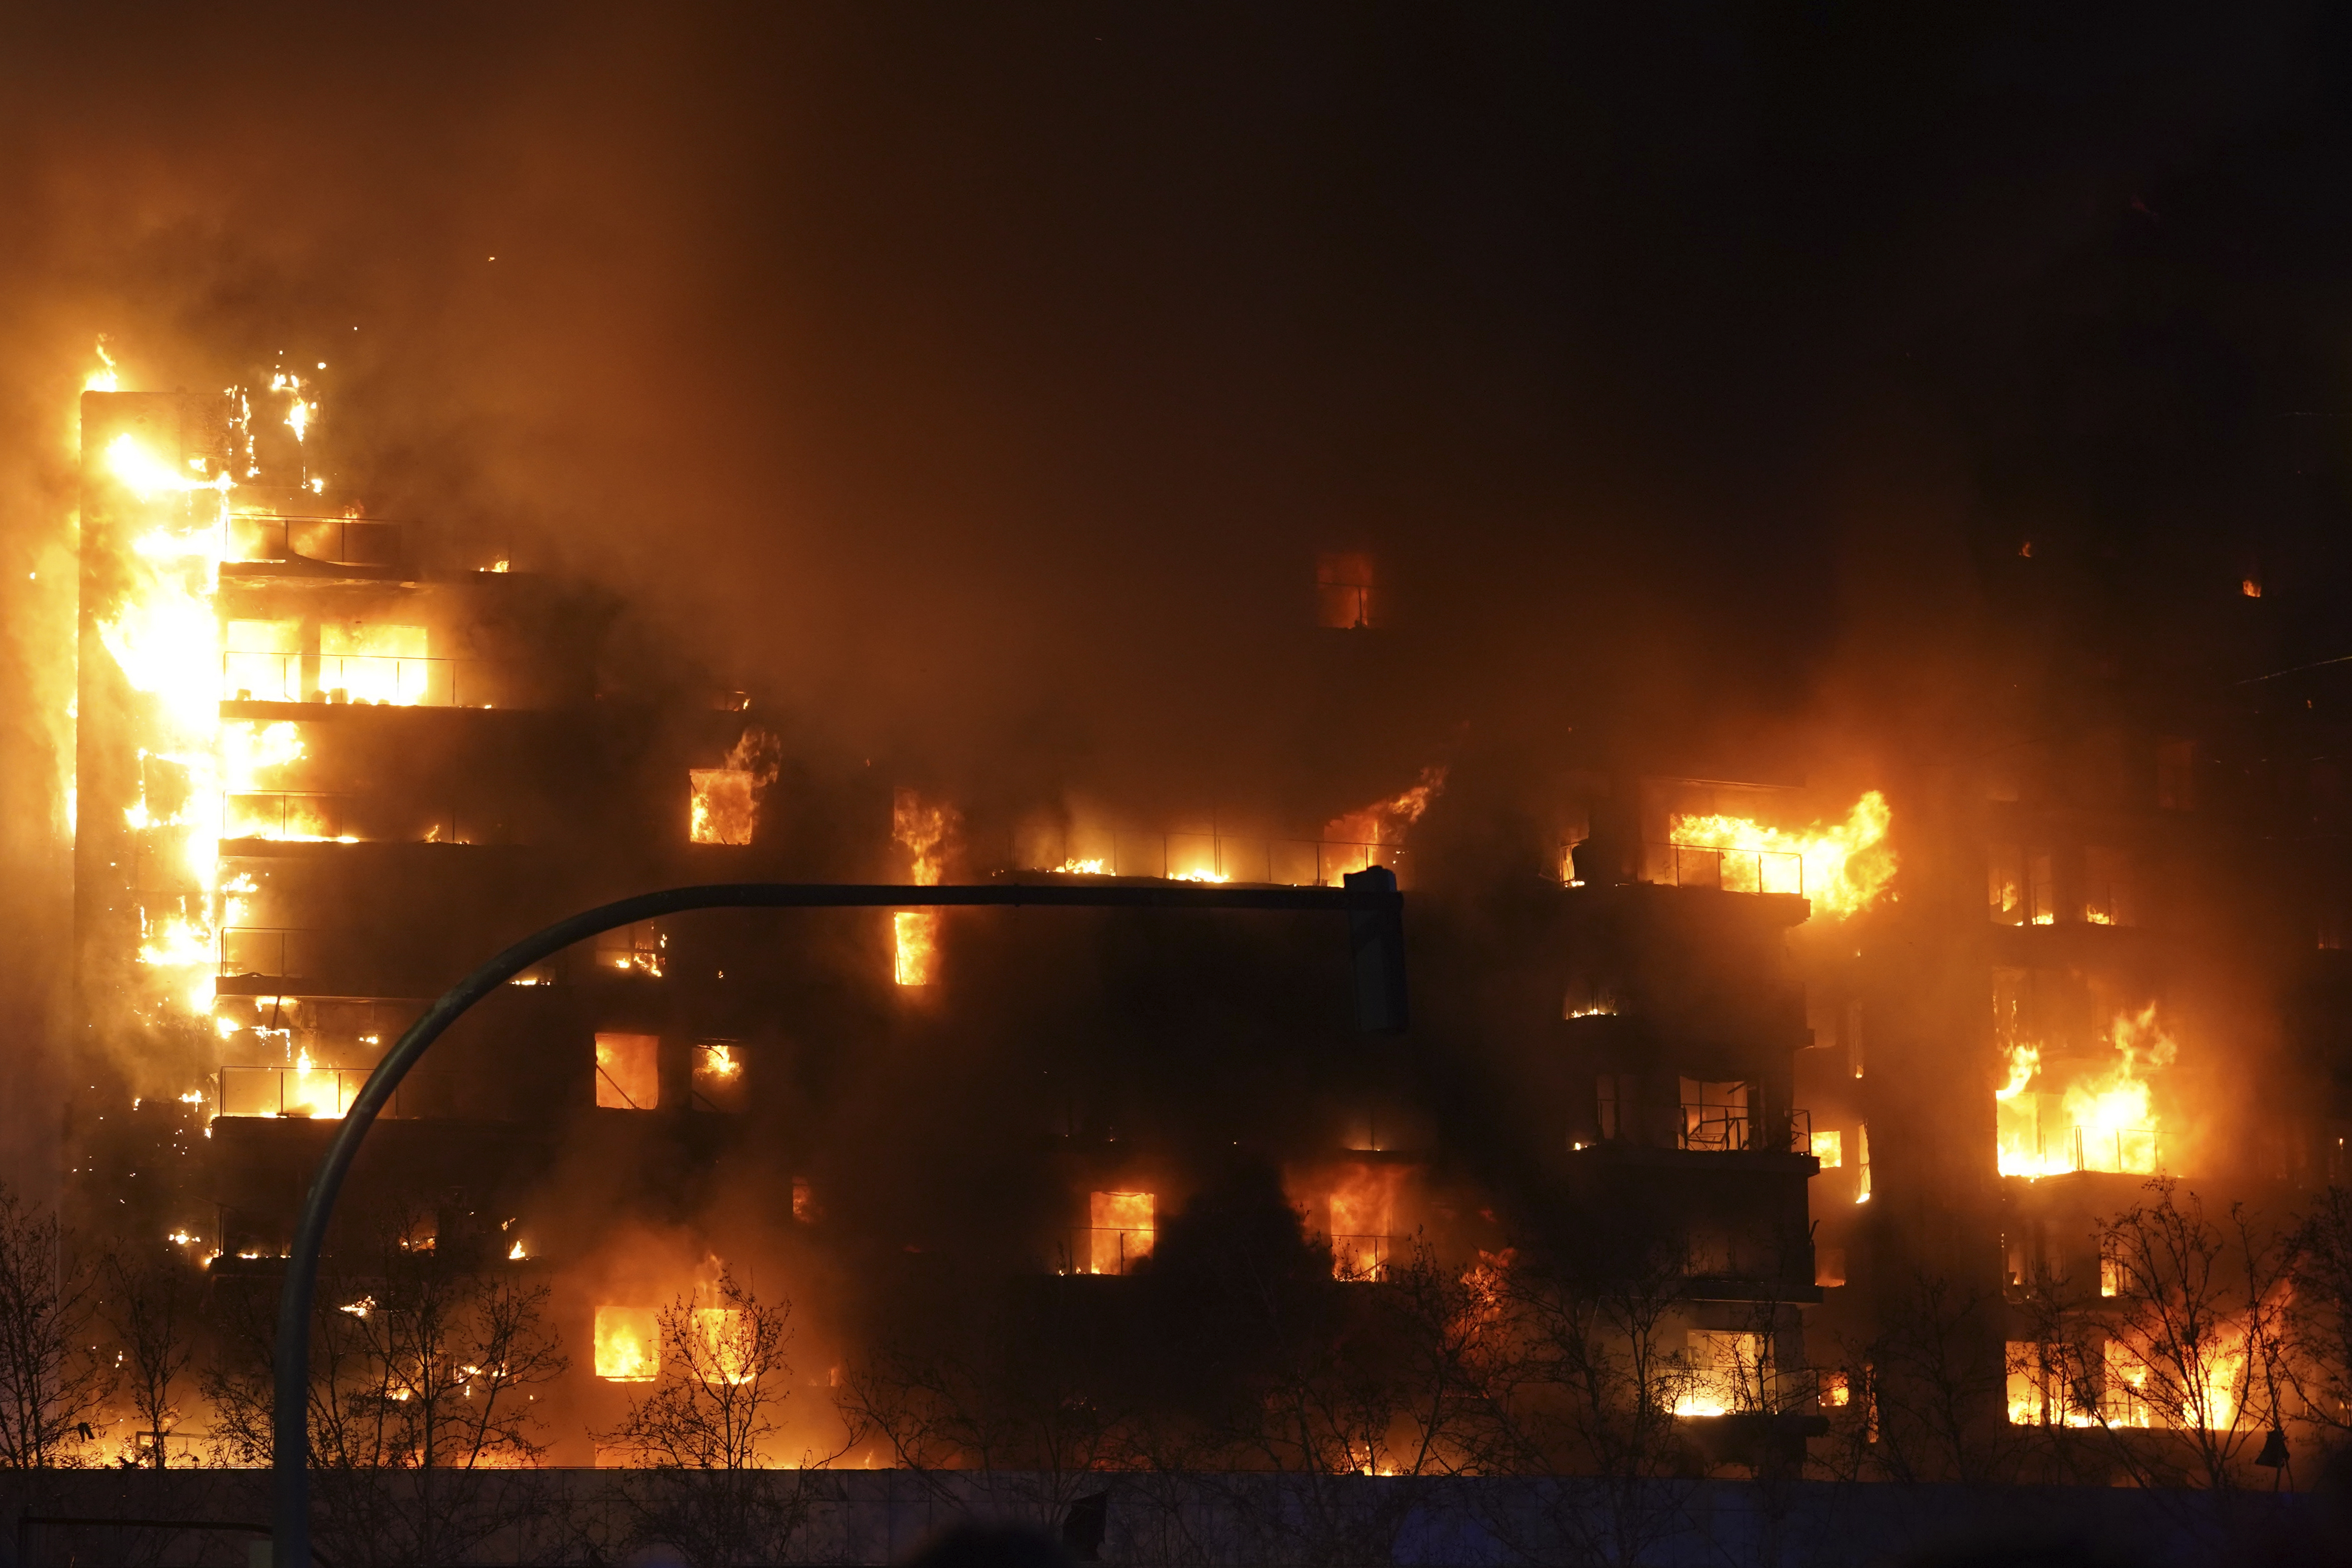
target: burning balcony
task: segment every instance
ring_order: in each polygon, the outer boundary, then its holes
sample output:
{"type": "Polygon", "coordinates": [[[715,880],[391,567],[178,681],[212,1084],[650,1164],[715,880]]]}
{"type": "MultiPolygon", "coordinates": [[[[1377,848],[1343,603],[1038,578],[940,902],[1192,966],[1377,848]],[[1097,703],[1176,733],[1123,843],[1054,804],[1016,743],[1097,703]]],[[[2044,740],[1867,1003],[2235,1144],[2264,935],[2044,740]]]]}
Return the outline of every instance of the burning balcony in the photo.
{"type": "Polygon", "coordinates": [[[1097,1275],[1123,1275],[1152,1252],[1156,1231],[1154,1194],[1136,1191],[1097,1191],[1088,1194],[1089,1225],[1076,1231],[1065,1247],[1060,1268],[1063,1272],[1097,1275]]]}
{"type": "Polygon", "coordinates": [[[1874,790],[1864,795],[1841,822],[1790,826],[1798,813],[1795,792],[1756,785],[1650,779],[1642,786],[1640,880],[1656,884],[1805,897],[1821,915],[1837,919],[1871,907],[1885,895],[1895,876],[1896,858],[1887,840],[1892,814],[1883,795],[1874,790]]]}
{"type": "Polygon", "coordinates": [[[1398,1236],[1397,1209],[1407,1173],[1403,1165],[1360,1163],[1343,1166],[1330,1175],[1323,1206],[1335,1277],[1343,1280],[1371,1281],[1384,1278],[1391,1264],[1398,1236]]]}
{"type": "MultiPolygon", "coordinates": [[[[218,1070],[217,1114],[224,1117],[275,1117],[306,1119],[341,1119],[348,1110],[373,1070],[314,1067],[306,1056],[293,1067],[226,1066],[218,1070]]],[[[396,1118],[402,1115],[398,1092],[380,1114],[396,1118]]]]}

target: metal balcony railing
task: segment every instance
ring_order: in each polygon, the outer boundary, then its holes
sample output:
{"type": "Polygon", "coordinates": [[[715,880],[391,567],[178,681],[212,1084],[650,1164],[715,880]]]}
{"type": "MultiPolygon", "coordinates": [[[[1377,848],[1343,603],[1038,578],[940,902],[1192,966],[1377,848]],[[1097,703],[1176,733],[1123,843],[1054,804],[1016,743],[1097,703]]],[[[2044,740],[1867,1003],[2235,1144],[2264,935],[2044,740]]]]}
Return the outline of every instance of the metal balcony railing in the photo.
{"type": "Polygon", "coordinates": [[[1338,886],[1346,874],[1381,866],[1391,869],[1405,881],[1406,850],[1393,844],[1264,837],[1206,832],[1120,832],[1089,843],[1065,839],[1057,856],[1048,846],[1029,845],[1026,856],[1015,853],[1015,863],[1047,871],[1069,869],[1101,875],[1184,880],[1251,882],[1284,886],[1338,886]]]}
{"type": "Polygon", "coordinates": [[[316,977],[329,972],[333,932],[315,928],[223,927],[220,932],[219,974],[224,976],[316,977]]]}
{"type": "Polygon", "coordinates": [[[1102,1227],[1085,1226],[1073,1228],[1057,1245],[1055,1268],[1065,1274],[1124,1275],[1151,1252],[1155,1235],[1153,1230],[1131,1227],[1102,1227]]]}
{"type": "Polygon", "coordinates": [[[425,656],[361,655],[230,649],[222,655],[221,701],[317,702],[432,707],[490,707],[510,683],[491,661],[425,656]]]}
{"type": "Polygon", "coordinates": [[[402,528],[397,522],[334,517],[237,514],[231,519],[228,560],[240,563],[278,563],[298,559],[340,565],[386,567],[397,565],[402,556],[402,528]]]}
{"type": "Polygon", "coordinates": [[[1674,886],[1717,888],[1726,891],[1803,895],[1804,888],[1803,857],[1796,852],[1710,847],[1671,843],[1653,843],[1645,846],[1644,880],[1674,886]]]}
{"type": "Polygon", "coordinates": [[[1385,1277],[1391,1264],[1394,1237],[1388,1235],[1338,1234],[1328,1237],[1333,1254],[1335,1274],[1341,1279],[1358,1280],[1375,1280],[1385,1277]]]}
{"type": "MultiPolygon", "coordinates": [[[[346,1112],[370,1077],[370,1069],[315,1068],[230,1066],[220,1068],[216,1114],[225,1117],[340,1118],[346,1112]]],[[[400,1117],[398,1091],[382,1114],[400,1117]]]]}
{"type": "Polygon", "coordinates": [[[1758,1151],[1812,1153],[1810,1111],[1801,1108],[1790,1110],[1785,1117],[1763,1118],[1747,1107],[1684,1102],[1681,1106],[1676,1147],[1684,1150],[1716,1152],[1758,1151]],[[1780,1135],[1785,1126],[1785,1142],[1780,1135]]]}

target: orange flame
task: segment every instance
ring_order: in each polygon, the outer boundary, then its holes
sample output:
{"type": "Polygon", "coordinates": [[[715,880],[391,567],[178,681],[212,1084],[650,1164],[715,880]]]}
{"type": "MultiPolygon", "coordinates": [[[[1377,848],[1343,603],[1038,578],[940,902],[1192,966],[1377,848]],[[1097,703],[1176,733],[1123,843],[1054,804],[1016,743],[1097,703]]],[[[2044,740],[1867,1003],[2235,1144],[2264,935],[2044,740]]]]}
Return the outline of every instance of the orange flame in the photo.
{"type": "Polygon", "coordinates": [[[600,1305],[595,1311],[593,1336],[595,1376],[615,1382],[651,1382],[657,1369],[657,1318],[654,1309],[600,1305]]]}
{"type": "Polygon", "coordinates": [[[1790,832],[1760,825],[1751,819],[1718,814],[1674,814],[1668,826],[1670,845],[1727,851],[1719,858],[1719,885],[1729,891],[1801,893],[1811,899],[1816,910],[1838,919],[1868,909],[1889,889],[1896,869],[1895,855],[1885,842],[1892,814],[1882,792],[1865,792],[1843,824],[1790,832]]]}

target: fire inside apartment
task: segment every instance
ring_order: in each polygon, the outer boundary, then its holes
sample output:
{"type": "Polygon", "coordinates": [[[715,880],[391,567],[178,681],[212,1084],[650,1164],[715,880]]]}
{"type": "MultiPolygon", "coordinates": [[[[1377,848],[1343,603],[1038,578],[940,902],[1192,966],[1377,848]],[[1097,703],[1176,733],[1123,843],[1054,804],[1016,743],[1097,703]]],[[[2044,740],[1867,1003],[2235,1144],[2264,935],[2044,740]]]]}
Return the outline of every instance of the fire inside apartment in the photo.
{"type": "MultiPolygon", "coordinates": [[[[658,1366],[656,1310],[729,1266],[799,1301],[816,1385],[859,1352],[860,1325],[925,1274],[1028,1275],[1047,1288],[1099,1294],[1150,1268],[1158,1237],[1237,1158],[1263,1164],[1341,1280],[1372,1292],[1413,1257],[1450,1273],[1505,1268],[1529,1236],[1668,1278],[1678,1418],[1795,1454],[1860,1405],[1849,1356],[1914,1270],[1932,1265],[1999,1300],[2055,1272],[2100,1278],[2093,1226],[2161,1173],[2282,1204],[2336,1173],[2343,1145],[2322,1076],[2299,1122],[2247,1101],[2246,1056],[2325,1062],[2347,917],[2319,895],[2260,899],[2313,864],[2290,840],[2247,848],[2278,797],[2225,758],[2293,755],[2314,836],[2341,809],[2335,764],[2297,702],[2167,712],[2118,700],[1968,760],[1809,791],[1802,773],[1586,737],[1540,778],[1473,778],[1476,758],[1447,759],[1307,822],[1134,820],[1066,801],[983,811],[859,760],[795,753],[782,722],[739,693],[609,681],[586,590],[510,566],[500,547],[371,516],[308,466],[318,408],[299,376],[219,397],[101,391],[84,395],[75,931],[85,1091],[68,1110],[82,1214],[166,1236],[213,1279],[270,1281],[333,1120],[425,1002],[518,935],[611,897],[688,882],[1121,879],[1319,886],[1385,864],[1407,888],[1414,1027],[1399,1042],[1350,1031],[1343,941],[1308,917],[960,912],[719,914],[620,930],[515,980],[437,1047],[374,1130],[344,1210],[421,1203],[443,1244],[478,1246],[549,1285],[572,1367],[549,1405],[557,1462],[594,1463],[590,1431],[658,1366]],[[1506,802],[1517,848],[1497,864],[1489,830],[1442,831],[1472,797],[1506,802]]],[[[1299,637],[1360,648],[1400,633],[1372,555],[1341,552],[1301,574],[1299,637]]],[[[2081,1425],[2085,1399],[2130,1404],[2130,1377],[2055,1385],[2011,1331],[1983,1347],[2011,1424],[2081,1425]]]]}

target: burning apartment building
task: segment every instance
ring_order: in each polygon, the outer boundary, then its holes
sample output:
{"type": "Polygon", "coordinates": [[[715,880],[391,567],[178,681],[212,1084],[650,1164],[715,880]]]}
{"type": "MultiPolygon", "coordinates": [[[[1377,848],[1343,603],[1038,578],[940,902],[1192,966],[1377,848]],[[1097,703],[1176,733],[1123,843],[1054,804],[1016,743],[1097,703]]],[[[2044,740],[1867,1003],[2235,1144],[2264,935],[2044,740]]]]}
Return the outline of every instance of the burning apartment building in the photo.
{"type": "MultiPolygon", "coordinates": [[[[1083,797],[969,791],[797,742],[790,714],[682,672],[617,685],[597,641],[609,605],[482,542],[371,514],[313,467],[317,388],[292,374],[219,397],[97,390],[84,395],[75,945],[85,1081],[68,1110],[81,1222],[152,1236],[212,1291],[267,1295],[331,1124],[428,999],[509,940],[593,902],[658,887],[743,880],[1328,885],[1377,865],[1407,888],[1415,1023],[1393,1040],[1349,1027],[1345,947],[1307,916],[907,910],[684,917],[621,930],[516,978],[435,1052],[371,1136],[340,1245],[396,1212],[398,1241],[529,1281],[570,1362],[531,1394],[548,1463],[625,1463],[625,1413],[695,1342],[666,1328],[673,1306],[729,1332],[760,1297],[797,1304],[796,1410],[761,1463],[1010,1464],[908,1414],[909,1388],[1125,1410],[1078,1446],[1080,1468],[1135,1465],[1157,1400],[1192,1423],[1160,1461],[1382,1473],[1589,1466],[1601,1450],[1572,1420],[1500,1421],[1499,1303],[1518,1290],[1597,1300],[1653,1370],[1627,1394],[1643,1473],[1803,1468],[1921,1441],[1891,1344],[1932,1338],[1965,1367],[1953,1430],[1992,1435],[2287,1420],[2282,1398],[2252,1392],[2263,1349],[2218,1343],[2191,1412],[2150,1386],[2147,1351],[2108,1321],[2134,1278],[2117,1224],[2158,1177],[2290,1213],[2342,1172],[2342,1119],[2316,1066],[2301,1112],[2254,1100],[2231,1064],[2299,1029],[2305,1061],[2332,1060],[2342,920],[2320,879],[2297,903],[2269,895],[2303,863],[2259,835],[2276,809],[2245,759],[2318,744],[2315,701],[2029,716],[1960,761],[1811,788],[1802,763],[1706,757],[1637,731],[1579,732],[1534,771],[1466,751],[1296,820],[1254,805],[1170,819],[1083,797]],[[1402,1300],[1462,1386],[1420,1426],[1401,1397],[1354,1426],[1215,1426],[1168,1356],[1218,1357],[1168,1325],[1238,1257],[1316,1295],[1318,1333],[1415,1365],[1402,1300]]],[[[1301,572],[1300,633],[1343,661],[1392,633],[1396,601],[1372,554],[1353,551],[1301,572]]],[[[1307,1347],[1228,1323],[1258,1420],[1307,1347]]],[[[230,1458],[192,1393],[184,1423],[126,1439],[132,1458],[230,1458]]],[[[2336,763],[2322,750],[2293,774],[2312,832],[2333,821],[2336,763]]],[[[2034,1473],[2113,1474],[2086,1446],[2034,1473]]]]}

